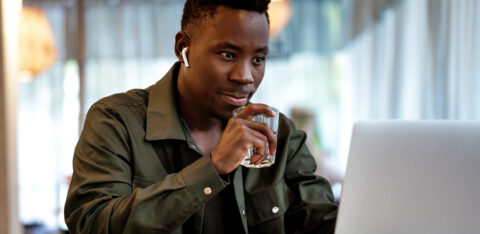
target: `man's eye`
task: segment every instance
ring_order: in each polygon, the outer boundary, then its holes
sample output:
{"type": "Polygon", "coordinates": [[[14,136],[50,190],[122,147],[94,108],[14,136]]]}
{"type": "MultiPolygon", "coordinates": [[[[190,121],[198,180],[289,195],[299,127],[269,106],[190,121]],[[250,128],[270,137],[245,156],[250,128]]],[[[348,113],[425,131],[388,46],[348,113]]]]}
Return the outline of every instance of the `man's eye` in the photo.
{"type": "Polygon", "coordinates": [[[220,55],[228,59],[234,59],[234,54],[230,52],[221,52],[220,55]]]}
{"type": "Polygon", "coordinates": [[[256,57],[253,59],[253,63],[255,64],[259,64],[265,61],[266,58],[262,56],[258,56],[260,57],[256,57]]]}

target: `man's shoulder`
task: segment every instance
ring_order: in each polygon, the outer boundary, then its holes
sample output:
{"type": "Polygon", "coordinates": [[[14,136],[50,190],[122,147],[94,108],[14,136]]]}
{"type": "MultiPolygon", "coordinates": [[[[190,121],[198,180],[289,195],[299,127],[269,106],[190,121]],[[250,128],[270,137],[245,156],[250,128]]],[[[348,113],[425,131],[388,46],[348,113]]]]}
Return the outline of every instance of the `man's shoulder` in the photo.
{"type": "Polygon", "coordinates": [[[297,128],[295,122],[286,116],[282,113],[280,113],[279,120],[278,130],[278,134],[277,137],[279,141],[281,141],[289,139],[302,139],[306,137],[306,133],[302,130],[297,128]]]}
{"type": "Polygon", "coordinates": [[[291,131],[297,130],[295,124],[292,120],[282,113],[280,111],[279,122],[279,128],[285,128],[291,131]]]}
{"type": "Polygon", "coordinates": [[[104,107],[113,109],[125,107],[131,107],[146,106],[148,102],[149,96],[149,88],[145,89],[133,89],[126,92],[121,93],[117,93],[103,98],[94,103],[93,106],[98,105],[104,106],[104,107]]]}

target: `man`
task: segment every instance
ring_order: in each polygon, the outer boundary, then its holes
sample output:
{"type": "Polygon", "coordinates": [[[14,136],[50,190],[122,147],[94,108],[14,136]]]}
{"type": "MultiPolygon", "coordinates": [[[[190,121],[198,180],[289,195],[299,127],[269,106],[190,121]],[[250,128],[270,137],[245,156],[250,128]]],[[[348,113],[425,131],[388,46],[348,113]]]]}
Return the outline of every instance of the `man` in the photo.
{"type": "Polygon", "coordinates": [[[291,121],[281,114],[279,122],[278,141],[265,124],[249,120],[256,114],[274,115],[267,105],[247,103],[263,79],[268,50],[269,28],[267,9],[269,1],[221,0],[186,0],[182,22],[182,30],[176,35],[175,52],[179,60],[158,83],[144,90],[134,90],[102,99],[93,105],[87,115],[84,128],[76,148],[74,158],[74,172],[65,207],[65,219],[72,233],[280,233],[333,232],[337,208],[333,201],[330,185],[324,179],[314,175],[315,162],[305,145],[306,134],[295,129],[291,121]],[[252,146],[257,151],[250,161],[257,164],[264,159],[269,151],[276,155],[276,163],[266,168],[246,168],[239,164],[252,146]],[[232,118],[232,110],[247,105],[244,109],[232,118]]]}

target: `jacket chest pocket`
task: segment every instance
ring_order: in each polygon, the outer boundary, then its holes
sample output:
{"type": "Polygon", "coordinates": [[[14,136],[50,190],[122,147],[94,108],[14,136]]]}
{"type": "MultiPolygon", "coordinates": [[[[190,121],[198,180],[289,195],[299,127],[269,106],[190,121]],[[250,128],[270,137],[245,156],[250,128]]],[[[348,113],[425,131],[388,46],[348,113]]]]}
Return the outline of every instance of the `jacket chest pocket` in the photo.
{"type": "Polygon", "coordinates": [[[284,181],[278,183],[268,187],[260,192],[253,194],[245,196],[247,223],[251,226],[269,221],[279,217],[282,217],[294,199],[294,196],[284,181]]]}

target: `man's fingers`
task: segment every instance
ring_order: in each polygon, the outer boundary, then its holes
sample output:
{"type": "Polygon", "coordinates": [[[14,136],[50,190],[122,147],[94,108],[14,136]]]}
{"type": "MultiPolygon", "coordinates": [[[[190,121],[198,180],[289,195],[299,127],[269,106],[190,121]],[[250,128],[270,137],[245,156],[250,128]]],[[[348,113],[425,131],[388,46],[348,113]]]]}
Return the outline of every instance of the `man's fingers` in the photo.
{"type": "Polygon", "coordinates": [[[264,104],[249,104],[236,115],[236,117],[246,119],[252,119],[255,115],[260,114],[264,114],[270,117],[273,117],[275,114],[276,113],[272,110],[271,110],[269,106],[264,104]]]}
{"type": "MultiPolygon", "coordinates": [[[[257,131],[250,129],[249,132],[254,138],[252,145],[256,148],[255,154],[251,156],[250,161],[251,163],[255,164],[255,165],[260,163],[265,160],[266,157],[270,155],[274,155],[275,150],[275,146],[270,145],[266,136],[262,134],[257,131]]],[[[276,145],[276,140],[275,143],[276,145]]]]}
{"type": "Polygon", "coordinates": [[[261,155],[256,153],[250,158],[250,162],[254,164],[257,164],[263,161],[266,157],[266,155],[261,155]]]}
{"type": "Polygon", "coordinates": [[[273,132],[266,123],[254,121],[249,118],[244,118],[253,113],[258,114],[258,110],[262,113],[267,112],[268,115],[272,115],[276,114],[266,105],[260,104],[252,104],[245,108],[250,108],[245,111],[243,111],[230,119],[227,128],[232,130],[232,134],[241,138],[243,143],[242,152],[246,152],[242,155],[239,155],[239,157],[245,156],[249,148],[255,148],[255,154],[251,155],[250,162],[256,164],[261,163],[269,155],[274,155],[277,144],[277,140],[273,132]]]}
{"type": "Polygon", "coordinates": [[[249,146],[249,148],[252,147],[256,149],[255,152],[257,153],[255,154],[266,155],[268,154],[268,140],[266,136],[260,133],[259,132],[249,128],[247,128],[248,134],[250,135],[250,139],[247,139],[247,141],[251,142],[251,146],[249,146]]]}
{"type": "Polygon", "coordinates": [[[276,148],[277,144],[277,140],[272,130],[264,123],[257,122],[253,121],[249,121],[245,120],[245,125],[249,128],[255,130],[255,131],[260,133],[265,136],[268,143],[269,152],[273,155],[274,155],[276,148]]]}

